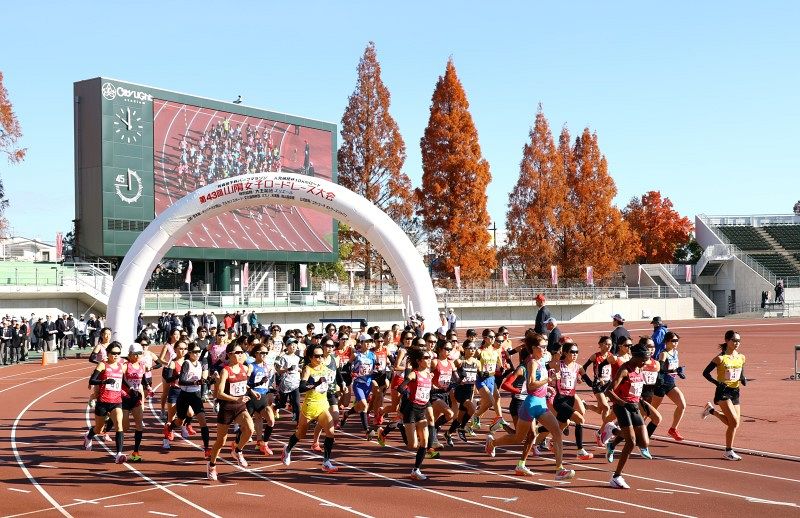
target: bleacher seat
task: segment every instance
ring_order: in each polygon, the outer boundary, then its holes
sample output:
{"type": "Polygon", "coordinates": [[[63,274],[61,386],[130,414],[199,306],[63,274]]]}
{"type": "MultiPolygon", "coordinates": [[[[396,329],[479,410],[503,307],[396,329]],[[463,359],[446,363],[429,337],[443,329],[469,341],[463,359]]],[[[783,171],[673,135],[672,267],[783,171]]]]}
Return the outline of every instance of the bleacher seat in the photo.
{"type": "Polygon", "coordinates": [[[751,258],[759,263],[778,277],[793,276],[800,276],[800,271],[792,265],[786,257],[778,253],[760,253],[758,254],[750,254],[751,258]]]}
{"type": "Polygon", "coordinates": [[[721,226],[717,228],[730,240],[729,241],[743,251],[766,250],[771,250],[772,248],[768,241],[761,236],[754,227],[748,226],[721,226]]]}
{"type": "Polygon", "coordinates": [[[770,225],[762,227],[766,232],[778,242],[778,244],[787,250],[800,250],[800,225],[791,224],[789,225],[770,225]]]}

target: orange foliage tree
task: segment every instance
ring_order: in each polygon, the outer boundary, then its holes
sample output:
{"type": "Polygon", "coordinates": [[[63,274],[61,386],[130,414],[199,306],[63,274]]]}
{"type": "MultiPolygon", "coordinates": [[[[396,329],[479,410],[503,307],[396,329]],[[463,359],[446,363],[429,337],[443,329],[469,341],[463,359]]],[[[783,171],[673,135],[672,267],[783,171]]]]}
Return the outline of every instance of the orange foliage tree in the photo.
{"type": "Polygon", "coordinates": [[[507,235],[506,245],[500,253],[515,274],[524,278],[549,276],[550,265],[558,263],[561,225],[559,219],[564,213],[566,198],[566,175],[547,120],[540,104],[537,111],[533,127],[529,131],[529,142],[524,145],[518,181],[510,194],[506,222],[507,235]]]}
{"type": "Polygon", "coordinates": [[[568,199],[570,206],[569,228],[564,230],[568,237],[560,264],[563,276],[579,278],[584,274],[586,266],[593,266],[595,278],[603,278],[619,271],[620,266],[630,262],[636,255],[638,249],[636,240],[618,208],[613,205],[613,199],[617,192],[615,184],[608,172],[607,160],[600,150],[596,133],[592,133],[586,127],[581,136],[577,137],[570,156],[575,165],[566,167],[569,190],[568,199]]]}
{"type": "Polygon", "coordinates": [[[636,258],[638,262],[647,264],[672,262],[675,251],[689,242],[693,226],[688,217],[681,217],[679,213],[673,209],[673,204],[668,197],[662,197],[660,191],[649,191],[641,196],[632,198],[623,211],[624,218],[631,228],[639,245],[639,251],[636,258]]]}
{"type": "MultiPolygon", "coordinates": [[[[380,208],[407,230],[414,225],[414,196],[409,178],[402,170],[406,155],[405,145],[396,123],[389,111],[390,103],[390,92],[381,79],[381,69],[373,42],[369,42],[357,67],[357,80],[354,92],[350,95],[347,107],[343,115],[341,128],[342,144],[338,151],[338,167],[340,184],[360,194],[380,208]]],[[[353,243],[353,257],[364,266],[366,280],[372,279],[372,266],[378,258],[371,245],[364,237],[353,231],[346,230],[340,233],[340,239],[353,243]]]]}
{"type": "MultiPolygon", "coordinates": [[[[26,149],[16,147],[18,141],[22,135],[20,126],[13,109],[13,106],[8,97],[8,93],[4,85],[4,76],[0,70],[0,151],[6,155],[9,162],[13,164],[18,163],[24,159],[26,153],[26,149]]],[[[0,177],[0,235],[3,235],[8,223],[3,219],[3,214],[8,205],[8,201],[5,195],[2,179],[0,177]]]]}
{"type": "Polygon", "coordinates": [[[470,113],[468,101],[451,57],[447,63],[444,76],[439,77],[433,93],[428,124],[421,140],[422,162],[422,187],[416,191],[419,205],[418,211],[432,250],[439,257],[435,268],[440,274],[452,275],[454,266],[460,266],[462,279],[487,279],[497,263],[495,251],[491,248],[488,228],[490,221],[486,206],[486,191],[491,178],[489,164],[482,156],[478,135],[470,113]]]}

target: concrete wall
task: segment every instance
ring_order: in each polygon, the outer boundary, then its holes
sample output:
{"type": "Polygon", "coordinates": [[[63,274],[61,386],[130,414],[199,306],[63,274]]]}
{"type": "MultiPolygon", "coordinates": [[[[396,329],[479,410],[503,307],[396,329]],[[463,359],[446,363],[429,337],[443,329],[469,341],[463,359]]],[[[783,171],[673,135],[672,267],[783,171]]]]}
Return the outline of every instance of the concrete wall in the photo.
{"type": "Polygon", "coordinates": [[[726,262],[715,277],[702,277],[696,280],[707,295],[717,304],[719,316],[724,316],[728,314],[728,304],[731,293],[735,289],[737,307],[741,309],[744,305],[751,304],[760,305],[762,291],[768,291],[774,297],[774,287],[768,281],[739,259],[735,257],[726,262]],[[714,282],[706,285],[705,281],[714,282]]]}

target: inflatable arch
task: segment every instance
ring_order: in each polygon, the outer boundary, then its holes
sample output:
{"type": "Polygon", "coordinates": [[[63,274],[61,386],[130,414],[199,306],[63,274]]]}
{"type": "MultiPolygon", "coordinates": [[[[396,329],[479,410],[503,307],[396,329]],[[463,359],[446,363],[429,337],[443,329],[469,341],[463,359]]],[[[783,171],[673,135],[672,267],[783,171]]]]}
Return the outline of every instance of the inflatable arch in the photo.
{"type": "Polygon", "coordinates": [[[348,224],[372,243],[390,267],[404,296],[412,302],[414,310],[422,314],[427,322],[438,322],[438,306],[431,279],[421,257],[406,234],[389,216],[363,197],[337,184],[318,178],[286,173],[260,173],[237,176],[216,182],[187,195],[172,205],[149,224],[136,240],[122,261],[109,296],[107,325],[114,330],[114,340],[120,341],[125,348],[135,339],[136,317],[145,287],[156,265],[173,245],[193,226],[227,211],[271,203],[306,207],[322,212],[348,224]]]}

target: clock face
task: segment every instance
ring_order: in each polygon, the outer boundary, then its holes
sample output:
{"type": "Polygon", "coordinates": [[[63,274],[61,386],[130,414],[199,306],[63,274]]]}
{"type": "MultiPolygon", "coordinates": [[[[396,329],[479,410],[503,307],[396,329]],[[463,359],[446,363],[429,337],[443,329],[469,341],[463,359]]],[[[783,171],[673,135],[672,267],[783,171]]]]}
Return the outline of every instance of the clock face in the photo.
{"type": "Polygon", "coordinates": [[[128,107],[121,107],[115,115],[116,119],[114,122],[115,128],[115,134],[119,136],[119,141],[127,141],[127,143],[137,142],[142,136],[143,127],[141,123],[141,117],[137,117],[137,111],[128,107]]]}

